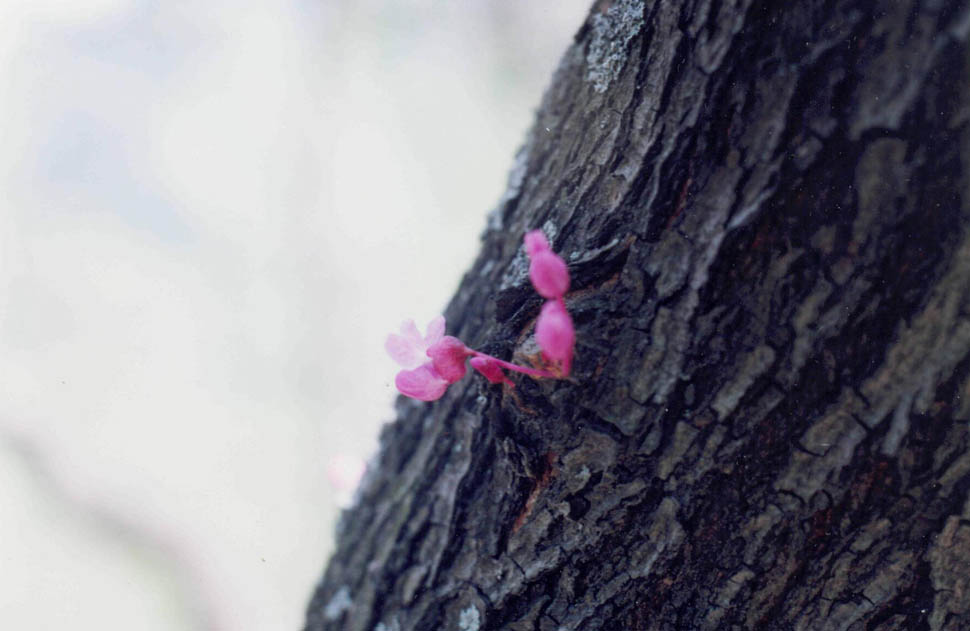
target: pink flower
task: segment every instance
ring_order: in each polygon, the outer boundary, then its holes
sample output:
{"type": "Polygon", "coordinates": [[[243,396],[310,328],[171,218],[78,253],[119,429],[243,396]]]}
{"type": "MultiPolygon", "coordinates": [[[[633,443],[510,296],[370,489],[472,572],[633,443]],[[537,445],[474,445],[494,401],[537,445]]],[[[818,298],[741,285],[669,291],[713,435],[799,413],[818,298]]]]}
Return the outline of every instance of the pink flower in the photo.
{"type": "Polygon", "coordinates": [[[566,309],[562,299],[547,301],[540,313],[536,326],[536,339],[546,359],[557,365],[561,377],[569,376],[575,340],[575,333],[572,321],[566,309]]]}
{"type": "Polygon", "coordinates": [[[544,235],[540,230],[535,230],[525,234],[525,246],[531,260],[529,272],[531,281],[537,292],[544,297],[550,299],[562,298],[568,290],[570,281],[567,267],[562,258],[552,252],[544,235]]]}
{"type": "Polygon", "coordinates": [[[423,401],[432,401],[442,397],[450,382],[435,369],[432,361],[428,359],[427,351],[444,337],[445,321],[444,316],[437,316],[428,325],[425,337],[421,336],[413,320],[408,320],[401,325],[400,334],[390,334],[385,343],[385,350],[403,369],[395,377],[395,385],[401,393],[423,401]]]}
{"type": "Polygon", "coordinates": [[[458,339],[452,336],[444,336],[426,351],[427,356],[432,359],[432,364],[437,373],[450,383],[454,383],[464,377],[467,371],[464,360],[473,353],[458,339]]]}
{"type": "Polygon", "coordinates": [[[469,348],[458,338],[445,335],[445,318],[439,315],[431,321],[423,337],[412,320],[401,325],[400,333],[389,335],[384,346],[389,354],[403,369],[396,375],[395,385],[402,394],[424,401],[433,401],[441,398],[449,386],[467,375],[466,359],[470,358],[470,364],[492,384],[504,384],[514,387],[514,383],[505,376],[505,370],[526,374],[536,378],[563,378],[569,375],[574,349],[575,333],[571,317],[565,307],[564,296],[569,289],[570,277],[565,262],[551,250],[547,239],[540,230],[532,230],[524,236],[524,244],[530,259],[530,279],[537,292],[548,300],[542,309],[536,323],[535,335],[547,366],[541,369],[517,365],[469,348]]]}

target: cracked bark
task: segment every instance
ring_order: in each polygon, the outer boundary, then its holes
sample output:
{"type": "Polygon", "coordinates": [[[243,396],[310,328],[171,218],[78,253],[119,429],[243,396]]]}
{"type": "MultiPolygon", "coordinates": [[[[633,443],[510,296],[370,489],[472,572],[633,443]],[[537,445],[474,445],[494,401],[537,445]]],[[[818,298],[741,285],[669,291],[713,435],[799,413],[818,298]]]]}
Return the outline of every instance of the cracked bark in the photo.
{"type": "Polygon", "coordinates": [[[570,266],[574,287],[566,300],[578,326],[574,382],[519,380],[513,392],[467,377],[433,405],[399,400],[398,419],[383,430],[379,459],[362,484],[360,502],[341,519],[336,550],[308,608],[307,631],[695,629],[970,629],[970,241],[968,37],[970,8],[965,0],[892,1],[619,0],[598,2],[561,62],[482,239],[482,250],[446,311],[450,332],[500,358],[528,352],[539,300],[529,286],[520,241],[525,230],[542,225],[570,266]]]}

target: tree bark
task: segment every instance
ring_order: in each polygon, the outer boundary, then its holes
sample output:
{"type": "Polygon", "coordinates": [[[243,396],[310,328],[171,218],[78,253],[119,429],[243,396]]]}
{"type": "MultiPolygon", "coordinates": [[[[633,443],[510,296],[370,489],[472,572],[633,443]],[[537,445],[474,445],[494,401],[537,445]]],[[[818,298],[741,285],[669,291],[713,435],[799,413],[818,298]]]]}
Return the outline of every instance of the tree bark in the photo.
{"type": "Polygon", "coordinates": [[[529,356],[540,300],[529,285],[522,235],[541,226],[569,265],[574,284],[566,300],[577,326],[576,360],[571,381],[520,380],[512,390],[467,377],[433,405],[399,399],[397,421],[384,428],[379,456],[338,528],[337,549],[308,609],[307,631],[761,629],[970,629],[970,97],[967,43],[970,13],[967,0],[804,0],[619,0],[597,2],[560,64],[482,240],[480,255],[446,310],[450,333],[497,357],[529,356]]]}

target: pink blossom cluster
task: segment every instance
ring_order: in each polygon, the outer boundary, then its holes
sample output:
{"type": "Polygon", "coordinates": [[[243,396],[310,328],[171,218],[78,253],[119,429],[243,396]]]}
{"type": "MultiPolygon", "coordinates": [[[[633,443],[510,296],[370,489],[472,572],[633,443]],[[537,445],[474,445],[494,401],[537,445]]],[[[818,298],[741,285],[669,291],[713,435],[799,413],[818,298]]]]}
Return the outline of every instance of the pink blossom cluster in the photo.
{"type": "Polygon", "coordinates": [[[533,286],[540,295],[547,299],[537,320],[535,335],[545,363],[545,369],[534,369],[507,362],[468,347],[456,337],[445,335],[445,317],[437,316],[428,325],[424,336],[419,332],[413,320],[406,321],[402,326],[399,334],[390,334],[384,344],[388,354],[403,368],[396,376],[395,385],[402,394],[424,401],[433,401],[441,397],[450,385],[464,377],[467,372],[465,360],[491,383],[502,383],[514,386],[513,382],[507,378],[503,370],[518,372],[537,378],[566,378],[570,372],[575,340],[574,326],[565,305],[564,296],[569,288],[570,280],[566,263],[552,251],[542,231],[534,230],[525,235],[525,248],[530,260],[529,276],[533,286]]]}

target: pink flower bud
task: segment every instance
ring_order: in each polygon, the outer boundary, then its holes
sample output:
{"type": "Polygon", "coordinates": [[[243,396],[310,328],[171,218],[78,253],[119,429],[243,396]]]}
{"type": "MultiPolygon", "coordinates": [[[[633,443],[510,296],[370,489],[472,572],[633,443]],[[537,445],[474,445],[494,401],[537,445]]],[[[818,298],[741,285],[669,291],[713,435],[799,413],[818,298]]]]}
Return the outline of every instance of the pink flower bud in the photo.
{"type": "Polygon", "coordinates": [[[403,370],[398,373],[395,379],[395,384],[398,390],[403,394],[422,401],[433,401],[439,399],[447,389],[449,382],[441,377],[430,362],[411,370],[403,370]]]}
{"type": "Polygon", "coordinates": [[[426,352],[427,356],[431,358],[433,366],[437,373],[449,383],[454,383],[464,377],[467,371],[465,364],[465,359],[470,353],[469,349],[458,339],[452,336],[445,336],[429,347],[426,352]]]}
{"type": "Polygon", "coordinates": [[[552,299],[562,298],[569,289],[570,280],[566,264],[561,258],[550,250],[543,250],[532,257],[529,273],[533,285],[538,293],[545,298],[552,299]]]}
{"type": "Polygon", "coordinates": [[[553,253],[545,236],[541,230],[534,230],[527,233],[524,238],[525,248],[531,260],[529,272],[531,281],[537,292],[544,297],[550,299],[558,299],[563,297],[568,290],[570,282],[567,266],[561,257],[553,253]]]}
{"type": "Polygon", "coordinates": [[[541,230],[534,230],[527,233],[524,237],[524,242],[526,251],[529,256],[533,257],[541,251],[550,251],[551,249],[549,244],[544,234],[541,230]]]}
{"type": "Polygon", "coordinates": [[[498,363],[490,359],[482,357],[474,357],[469,362],[473,368],[484,376],[490,382],[494,384],[506,383],[514,387],[514,383],[506,377],[498,363]]]}
{"type": "Polygon", "coordinates": [[[536,338],[546,360],[557,363],[563,376],[569,376],[575,339],[575,333],[572,321],[561,299],[559,300],[550,300],[543,306],[536,324],[536,338]]]}

